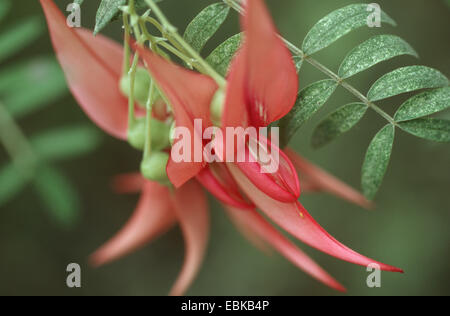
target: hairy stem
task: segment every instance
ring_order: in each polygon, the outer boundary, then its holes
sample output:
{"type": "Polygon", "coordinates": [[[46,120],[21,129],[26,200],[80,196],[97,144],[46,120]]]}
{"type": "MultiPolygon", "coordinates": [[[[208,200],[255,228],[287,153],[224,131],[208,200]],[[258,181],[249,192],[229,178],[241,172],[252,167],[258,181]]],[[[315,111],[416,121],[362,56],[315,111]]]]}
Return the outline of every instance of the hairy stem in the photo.
{"type": "Polygon", "coordinates": [[[216,81],[219,86],[224,87],[226,84],[226,80],[213,69],[199,54],[199,53],[192,48],[177,31],[177,29],[172,25],[159,8],[153,0],[146,0],[147,4],[161,23],[164,31],[168,33],[199,65],[205,73],[211,77],[216,81]]]}

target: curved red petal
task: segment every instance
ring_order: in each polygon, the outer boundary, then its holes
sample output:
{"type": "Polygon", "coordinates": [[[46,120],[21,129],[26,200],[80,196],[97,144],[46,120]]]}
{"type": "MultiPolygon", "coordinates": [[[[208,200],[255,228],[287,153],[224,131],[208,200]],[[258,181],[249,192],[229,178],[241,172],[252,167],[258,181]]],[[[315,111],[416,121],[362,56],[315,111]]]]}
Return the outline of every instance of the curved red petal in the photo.
{"type": "Polygon", "coordinates": [[[70,90],[85,112],[97,125],[108,133],[120,139],[127,139],[127,99],[121,95],[118,86],[121,74],[121,68],[123,53],[121,46],[99,35],[95,37],[87,31],[76,30],[67,26],[65,17],[51,0],[40,0],[46,17],[52,42],[58,59],[64,71],[70,90]]]}
{"type": "Polygon", "coordinates": [[[245,33],[245,40],[244,44],[246,53],[246,90],[247,104],[249,111],[249,115],[253,126],[266,126],[288,114],[294,105],[297,97],[298,89],[298,77],[292,57],[289,51],[279,36],[277,30],[265,5],[263,0],[246,1],[245,13],[242,19],[243,28],[245,33]]]}
{"type": "Polygon", "coordinates": [[[115,192],[119,194],[137,193],[141,191],[146,181],[140,173],[129,173],[115,176],[113,180],[112,186],[115,192]]]}
{"type": "Polygon", "coordinates": [[[203,260],[208,240],[209,230],[209,217],[207,201],[204,192],[201,187],[196,181],[192,180],[187,183],[180,188],[176,190],[173,196],[174,208],[184,236],[186,248],[185,261],[181,272],[169,295],[176,296],[183,295],[194,279],[198,271],[203,260]]]}
{"type": "Polygon", "coordinates": [[[91,256],[90,260],[95,266],[99,266],[117,259],[141,247],[166,231],[174,224],[176,219],[171,200],[168,188],[162,186],[156,183],[147,181],[144,186],[142,194],[138,205],[131,218],[118,234],[117,234],[91,256]]]}
{"type": "Polygon", "coordinates": [[[227,88],[224,109],[222,115],[222,127],[242,127],[246,128],[249,124],[248,110],[246,104],[247,101],[246,96],[246,61],[247,55],[245,47],[242,47],[233,60],[227,80],[227,88]]]}
{"type": "Polygon", "coordinates": [[[305,177],[315,191],[325,191],[350,202],[361,206],[368,209],[373,208],[373,203],[369,201],[359,192],[338,179],[305,159],[289,148],[284,150],[289,158],[290,158],[300,175],[305,177]]]}
{"type": "Polygon", "coordinates": [[[339,291],[344,292],[345,288],[341,285],[308,256],[304,253],[278,231],[257,212],[254,210],[241,210],[228,207],[227,210],[229,214],[234,220],[243,224],[262,240],[270,245],[286,258],[299,268],[316,279],[328,286],[339,291]]]}
{"type": "Polygon", "coordinates": [[[328,234],[309,214],[299,202],[293,203],[284,203],[274,200],[259,190],[234,166],[230,163],[229,167],[230,171],[242,189],[252,201],[259,208],[270,218],[282,228],[297,238],[310,246],[339,259],[363,266],[367,266],[374,263],[378,264],[382,270],[394,272],[402,272],[402,270],[395,267],[380,263],[361,255],[345,246],[328,234]]]}
{"type": "Polygon", "coordinates": [[[246,201],[242,196],[236,183],[229,172],[224,163],[215,163],[206,167],[198,174],[196,178],[202,186],[223,203],[227,205],[243,209],[250,209],[254,207],[254,205],[246,201]]]}
{"type": "Polygon", "coordinates": [[[258,145],[258,149],[251,150],[249,149],[250,145],[246,147],[246,158],[244,162],[237,162],[235,163],[239,168],[257,188],[272,198],[282,202],[294,202],[300,197],[300,184],[294,167],[284,152],[268,140],[260,136],[258,145]],[[262,157],[262,151],[266,157],[270,157],[272,163],[278,164],[276,171],[269,170],[263,171],[266,167],[263,163],[257,160],[256,157],[262,157]],[[278,154],[278,161],[271,155],[276,151],[278,154]],[[270,153],[266,150],[270,148],[270,153]],[[253,151],[258,150],[258,153],[253,151]]]}
{"type": "Polygon", "coordinates": [[[191,138],[191,157],[190,161],[176,162],[171,159],[167,167],[167,171],[170,181],[178,188],[196,175],[203,168],[204,163],[200,162],[196,162],[194,146],[196,142],[202,145],[202,141],[203,130],[211,125],[210,118],[210,105],[213,97],[218,87],[214,80],[206,76],[187,70],[168,61],[146,49],[136,44],[134,46],[144,59],[151,74],[158,86],[163,92],[168,99],[173,110],[177,127],[184,127],[189,130],[191,138]],[[194,119],[200,119],[202,123],[202,130],[195,128],[194,119]]]}

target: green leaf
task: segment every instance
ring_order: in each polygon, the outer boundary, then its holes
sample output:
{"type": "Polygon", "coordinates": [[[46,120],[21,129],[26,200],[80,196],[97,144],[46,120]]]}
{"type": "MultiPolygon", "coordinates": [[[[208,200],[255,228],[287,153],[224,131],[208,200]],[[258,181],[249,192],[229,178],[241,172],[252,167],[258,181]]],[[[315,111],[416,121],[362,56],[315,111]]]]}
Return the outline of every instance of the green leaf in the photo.
{"type": "Polygon", "coordinates": [[[358,46],[349,53],[341,65],[338,73],[341,78],[347,78],[365,70],[366,70],[379,63],[393,58],[397,56],[406,55],[411,55],[417,57],[419,56],[410,45],[398,36],[390,35],[378,35],[380,36],[375,36],[358,46]]]}
{"type": "Polygon", "coordinates": [[[22,191],[27,184],[28,180],[20,174],[13,164],[10,164],[0,169],[0,207],[16,196],[22,191]]]}
{"type": "Polygon", "coordinates": [[[392,151],[395,134],[395,128],[393,125],[389,124],[382,129],[375,137],[372,141],[368,149],[362,169],[362,186],[364,194],[368,199],[373,199],[378,191],[388,167],[392,151]]]}
{"type": "Polygon", "coordinates": [[[27,18],[17,24],[17,25],[0,36],[0,62],[13,55],[28,45],[38,37],[41,35],[44,30],[44,27],[40,18],[38,16],[33,18],[27,18]]]}
{"type": "Polygon", "coordinates": [[[120,11],[120,7],[126,4],[126,0],[102,0],[96,14],[96,22],[94,30],[94,35],[99,33],[120,11]]]}
{"type": "Polygon", "coordinates": [[[300,91],[295,105],[288,115],[285,116],[280,122],[280,134],[282,146],[286,145],[298,129],[322,107],[334,92],[338,84],[333,80],[327,79],[312,84],[300,91]]]}
{"type": "Polygon", "coordinates": [[[2,0],[0,3],[0,21],[4,18],[9,11],[11,6],[11,4],[9,0],[2,0]]]}
{"type": "Polygon", "coordinates": [[[370,101],[376,101],[388,98],[396,95],[427,88],[436,88],[448,86],[449,82],[447,78],[440,71],[424,66],[407,66],[393,71],[385,75],[375,82],[367,94],[370,101]]]}
{"type": "Polygon", "coordinates": [[[398,124],[401,129],[415,136],[429,140],[437,142],[450,142],[450,120],[437,119],[431,118],[421,118],[415,120],[403,122],[398,124]]]}
{"type": "Polygon", "coordinates": [[[299,73],[301,68],[303,64],[304,58],[301,56],[293,56],[293,60],[296,67],[297,73],[299,73]]]}
{"type": "Polygon", "coordinates": [[[406,101],[398,110],[394,118],[397,122],[404,121],[412,120],[418,118],[426,116],[439,112],[448,108],[450,108],[450,87],[443,87],[445,88],[436,89],[431,91],[427,91],[421,94],[415,96],[406,101]]]}
{"type": "Polygon", "coordinates": [[[95,129],[84,126],[74,126],[70,127],[65,127],[45,132],[33,137],[30,141],[33,147],[40,157],[45,160],[56,160],[70,158],[88,153],[98,147],[100,140],[100,135],[95,129]]]}
{"type": "Polygon", "coordinates": [[[34,185],[38,194],[46,206],[50,216],[60,224],[70,228],[79,218],[80,202],[76,192],[69,181],[56,169],[46,166],[39,169],[34,180],[34,185]]]}
{"type": "MultiPolygon", "coordinates": [[[[308,55],[313,54],[328,46],[355,29],[365,26],[367,27],[367,19],[372,13],[368,11],[368,4],[353,4],[337,10],[331,13],[319,21],[309,32],[305,38],[302,47],[304,52],[308,55]]],[[[381,12],[381,22],[387,23],[396,26],[395,22],[385,13],[381,12]]]]}
{"type": "Polygon", "coordinates": [[[226,19],[230,10],[229,6],[224,3],[216,3],[207,7],[198,14],[190,23],[187,27],[184,34],[184,38],[196,51],[200,52],[206,44],[210,38],[214,35],[226,19]]]}
{"type": "Polygon", "coordinates": [[[229,38],[221,44],[208,56],[206,60],[217,72],[223,76],[226,76],[231,62],[234,56],[239,48],[241,44],[242,38],[242,32],[229,38]]]}
{"type": "Polygon", "coordinates": [[[80,5],[81,6],[84,1],[85,0],[75,0],[74,3],[80,5]]]}
{"type": "Polygon", "coordinates": [[[319,124],[317,128],[316,128],[312,137],[312,147],[317,148],[322,147],[335,139],[342,134],[348,131],[352,128],[362,119],[368,108],[366,104],[362,103],[351,103],[340,108],[319,124]]]}
{"type": "Polygon", "coordinates": [[[0,72],[0,93],[3,102],[7,107],[11,114],[16,118],[20,118],[58,98],[67,92],[67,88],[64,75],[59,65],[54,58],[40,58],[10,67],[0,72]]]}

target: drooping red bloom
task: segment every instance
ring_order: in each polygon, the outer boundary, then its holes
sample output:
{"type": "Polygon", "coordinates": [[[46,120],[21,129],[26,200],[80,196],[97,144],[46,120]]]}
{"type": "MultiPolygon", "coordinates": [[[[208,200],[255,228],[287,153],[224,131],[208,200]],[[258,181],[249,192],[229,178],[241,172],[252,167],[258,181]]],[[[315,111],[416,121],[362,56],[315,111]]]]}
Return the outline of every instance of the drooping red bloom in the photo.
{"type": "MultiPolygon", "coordinates": [[[[281,164],[279,171],[275,174],[261,174],[259,163],[220,163],[208,165],[204,162],[180,163],[169,162],[167,172],[171,181],[177,188],[172,193],[166,188],[136,176],[122,178],[119,182],[123,191],[142,191],[141,199],[135,213],[122,231],[93,255],[92,260],[98,265],[111,261],[135,249],[169,229],[176,222],[180,223],[186,240],[186,256],[184,268],[172,291],[176,295],[181,295],[189,285],[200,265],[207,242],[208,228],[208,218],[204,194],[198,183],[202,185],[222,202],[231,217],[249,238],[259,244],[269,245],[302,269],[317,279],[335,289],[343,290],[339,284],[279,232],[255,210],[255,206],[286,231],[307,244],[335,257],[360,265],[366,265],[377,262],[358,254],[335,240],[319,226],[297,200],[300,193],[295,166],[308,183],[304,188],[314,191],[326,191],[366,207],[369,203],[355,191],[301,158],[288,149],[285,154],[280,150],[281,164]]],[[[279,38],[273,23],[262,0],[248,0],[243,23],[245,42],[234,60],[228,77],[227,94],[222,120],[222,126],[263,127],[279,119],[289,112],[294,103],[297,92],[297,76],[289,52],[279,38]]],[[[71,29],[66,25],[64,17],[51,0],[40,0],[46,15],[54,47],[67,78],[71,90],[83,109],[95,123],[112,135],[124,139],[127,133],[127,101],[120,93],[118,87],[123,56],[120,46],[99,35],[94,37],[84,30],[71,29]]],[[[194,128],[193,119],[202,119],[204,128],[212,125],[210,118],[210,102],[218,88],[217,84],[209,77],[184,69],[140,47],[136,47],[145,61],[153,78],[169,100],[178,126],[187,127],[195,139],[204,133],[194,128]]],[[[389,271],[402,271],[396,268],[379,263],[381,269],[389,271]]]]}

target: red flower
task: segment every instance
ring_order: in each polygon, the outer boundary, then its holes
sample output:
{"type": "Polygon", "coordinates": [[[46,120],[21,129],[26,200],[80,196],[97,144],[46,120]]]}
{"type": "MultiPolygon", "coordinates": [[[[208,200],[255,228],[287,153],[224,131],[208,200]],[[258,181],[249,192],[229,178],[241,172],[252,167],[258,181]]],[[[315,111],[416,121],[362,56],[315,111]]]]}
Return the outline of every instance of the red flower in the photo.
{"type": "MultiPolygon", "coordinates": [[[[308,182],[307,189],[317,191],[327,191],[367,207],[369,203],[358,193],[296,155],[291,150],[287,150],[287,155],[280,151],[281,162],[279,171],[275,174],[261,174],[259,163],[220,163],[208,165],[204,162],[177,163],[170,161],[166,169],[171,181],[177,188],[172,194],[168,188],[135,176],[122,178],[119,182],[122,191],[142,190],[141,199],[135,213],[122,231],[93,255],[92,259],[95,264],[99,265],[117,258],[135,249],[164,232],[175,222],[179,222],[184,234],[187,247],[185,265],[171,293],[180,296],[193,279],[203,257],[208,235],[208,215],[204,194],[197,181],[224,203],[229,214],[246,235],[258,244],[270,245],[300,268],[331,287],[340,290],[344,289],[338,283],[280,233],[254,209],[255,205],[282,228],[307,244],[335,257],[357,264],[365,266],[376,262],[355,252],[338,242],[319,226],[297,200],[300,193],[295,165],[308,182]]],[[[234,61],[229,74],[226,98],[222,119],[222,127],[259,127],[266,126],[287,114],[293,106],[297,92],[297,78],[290,54],[279,38],[262,0],[248,0],[243,22],[245,41],[234,61]]],[[[51,0],[40,0],[46,15],[54,48],[65,73],[71,90],[83,109],[96,124],[114,136],[125,139],[127,134],[127,101],[120,93],[118,87],[123,56],[120,46],[99,35],[94,37],[87,31],[68,28],[64,17],[51,0]]],[[[204,132],[194,128],[194,119],[203,119],[204,128],[212,125],[210,118],[210,103],[219,86],[211,78],[179,67],[140,47],[136,47],[143,57],[153,78],[170,102],[177,125],[188,128],[195,139],[200,137],[204,132]]],[[[378,263],[384,271],[402,271],[394,267],[378,263]]]]}

